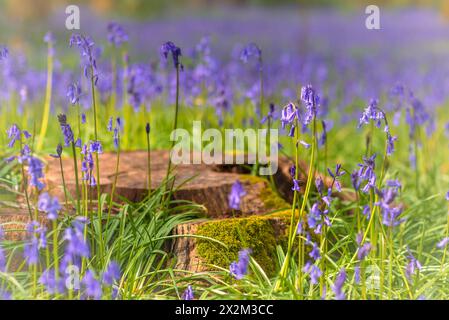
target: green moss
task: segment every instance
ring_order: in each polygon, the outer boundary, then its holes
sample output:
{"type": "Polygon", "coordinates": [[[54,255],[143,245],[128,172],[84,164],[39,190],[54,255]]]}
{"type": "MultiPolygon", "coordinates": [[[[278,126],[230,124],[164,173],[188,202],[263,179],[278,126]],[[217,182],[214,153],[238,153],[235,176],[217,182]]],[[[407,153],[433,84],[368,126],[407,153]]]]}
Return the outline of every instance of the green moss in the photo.
{"type": "Polygon", "coordinates": [[[241,179],[242,182],[246,181],[252,184],[260,183],[264,183],[265,187],[260,191],[259,196],[262,200],[266,208],[270,210],[276,210],[289,208],[291,206],[275,192],[273,191],[271,187],[265,179],[255,176],[251,176],[247,175],[241,179]]]}
{"type": "Polygon", "coordinates": [[[197,251],[200,257],[207,263],[216,265],[227,268],[232,261],[236,261],[238,257],[238,252],[243,248],[248,248],[252,249],[252,257],[261,265],[264,270],[270,274],[274,272],[275,268],[273,261],[275,261],[275,249],[277,244],[285,245],[287,237],[287,227],[284,234],[276,236],[273,226],[273,219],[282,219],[284,224],[288,225],[289,219],[289,213],[280,214],[263,216],[254,216],[246,218],[235,218],[206,222],[198,227],[197,234],[215,239],[225,244],[227,249],[216,243],[206,240],[197,240],[197,251]]]}

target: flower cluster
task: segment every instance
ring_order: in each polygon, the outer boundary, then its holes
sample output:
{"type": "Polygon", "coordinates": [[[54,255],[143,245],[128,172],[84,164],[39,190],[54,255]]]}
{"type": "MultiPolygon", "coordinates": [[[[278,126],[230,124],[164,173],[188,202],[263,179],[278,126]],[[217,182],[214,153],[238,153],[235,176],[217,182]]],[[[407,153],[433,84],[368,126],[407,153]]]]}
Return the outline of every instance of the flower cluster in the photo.
{"type": "Polygon", "coordinates": [[[386,226],[393,227],[398,225],[405,221],[405,218],[399,218],[402,213],[403,208],[399,205],[395,205],[394,202],[398,194],[400,187],[395,180],[392,182],[387,182],[387,186],[385,189],[381,190],[376,189],[376,193],[378,194],[380,201],[374,204],[380,207],[383,217],[382,221],[386,226]]]}
{"type": "Polygon", "coordinates": [[[33,221],[27,224],[27,236],[28,240],[25,244],[23,254],[26,262],[29,266],[36,265],[39,261],[39,250],[42,248],[46,248],[47,244],[46,235],[46,228],[36,221],[33,221]]]}
{"type": "Polygon", "coordinates": [[[180,67],[182,71],[183,67],[183,66],[180,62],[179,57],[182,56],[181,49],[174,44],[173,42],[169,41],[168,41],[161,46],[160,51],[161,56],[164,60],[168,60],[168,55],[171,54],[173,59],[174,67],[176,68],[180,67]]]}
{"type": "Polygon", "coordinates": [[[79,48],[84,70],[84,74],[86,78],[90,78],[94,80],[96,86],[98,79],[97,68],[97,64],[95,56],[94,47],[95,43],[93,41],[90,37],[74,33],[71,37],[69,43],[70,48],[75,45],[79,48]]]}
{"type": "Polygon", "coordinates": [[[109,132],[113,132],[113,140],[115,148],[118,148],[119,146],[120,131],[122,130],[122,121],[120,117],[117,117],[115,122],[115,126],[113,126],[113,117],[110,117],[109,121],[108,122],[107,129],[109,132]]]}

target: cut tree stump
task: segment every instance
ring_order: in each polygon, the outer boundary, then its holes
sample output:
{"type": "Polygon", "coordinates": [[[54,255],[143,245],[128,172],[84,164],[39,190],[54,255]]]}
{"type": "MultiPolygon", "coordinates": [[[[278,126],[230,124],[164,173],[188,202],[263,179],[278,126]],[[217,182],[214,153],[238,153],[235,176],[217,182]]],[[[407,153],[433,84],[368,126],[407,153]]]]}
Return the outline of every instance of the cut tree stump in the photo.
{"type": "Polygon", "coordinates": [[[185,270],[192,272],[200,272],[213,269],[212,265],[217,265],[221,267],[227,268],[231,262],[237,259],[238,251],[246,246],[256,247],[253,257],[267,270],[274,268],[273,261],[274,248],[276,244],[286,243],[286,240],[290,218],[290,210],[267,215],[259,216],[213,220],[201,220],[178,225],[173,232],[178,236],[172,241],[170,249],[176,258],[176,262],[175,269],[185,270]],[[239,235],[245,234],[251,238],[252,232],[256,232],[262,230],[264,234],[257,234],[261,239],[254,238],[247,240],[251,243],[232,237],[240,227],[239,235]],[[217,230],[212,231],[219,241],[228,246],[227,248],[215,242],[197,237],[200,236],[205,237],[204,230],[217,230]],[[209,246],[213,253],[209,258],[202,256],[200,247],[203,242],[203,250],[209,246]],[[213,259],[219,256],[227,257],[224,259],[213,259]]]}
{"type": "MultiPolygon", "coordinates": [[[[9,241],[22,241],[26,239],[26,225],[31,221],[29,213],[27,209],[11,208],[0,208],[0,225],[4,232],[4,240],[9,241]]],[[[44,214],[39,213],[38,218],[38,223],[48,225],[48,220],[44,214]]]]}
{"type": "MultiPolygon", "coordinates": [[[[271,189],[267,180],[236,172],[232,170],[222,170],[219,166],[202,164],[181,164],[174,167],[174,174],[176,175],[175,186],[177,190],[174,195],[175,200],[188,200],[204,206],[207,210],[206,216],[212,218],[230,217],[235,214],[243,216],[266,213],[278,208],[272,206],[280,204],[287,205],[278,196],[275,202],[268,198],[273,196],[266,190],[271,189]],[[242,183],[246,193],[241,202],[241,211],[233,212],[228,205],[228,198],[232,185],[238,180],[242,183]]],[[[147,152],[143,151],[121,152],[115,195],[117,200],[122,197],[134,202],[142,200],[148,193],[147,152]]],[[[102,193],[110,193],[115,175],[116,153],[104,153],[99,156],[100,166],[100,184],[102,193]]],[[[152,182],[151,189],[153,190],[159,187],[166,177],[169,151],[151,151],[151,178],[152,182]]],[[[64,196],[60,168],[58,159],[48,158],[47,163],[46,181],[49,192],[63,200],[64,196]]],[[[63,164],[65,178],[68,190],[75,197],[75,183],[73,159],[65,158],[63,164]]]]}

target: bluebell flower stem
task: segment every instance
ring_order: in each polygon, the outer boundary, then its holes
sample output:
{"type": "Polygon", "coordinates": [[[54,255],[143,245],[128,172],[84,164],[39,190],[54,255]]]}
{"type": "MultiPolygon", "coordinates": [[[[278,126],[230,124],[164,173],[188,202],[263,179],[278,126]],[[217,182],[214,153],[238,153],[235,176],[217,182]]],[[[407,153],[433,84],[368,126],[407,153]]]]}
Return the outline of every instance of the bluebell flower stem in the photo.
{"type": "Polygon", "coordinates": [[[66,209],[68,215],[69,210],[68,203],[68,199],[67,190],[64,173],[63,167],[62,160],[61,156],[59,156],[59,161],[60,165],[61,175],[63,186],[65,202],[66,209]]]}
{"type": "Polygon", "coordinates": [[[148,196],[150,196],[152,191],[152,187],[151,162],[151,153],[150,134],[152,133],[148,132],[146,135],[147,143],[147,163],[148,167],[147,171],[148,179],[148,196]]]}
{"type": "Polygon", "coordinates": [[[75,143],[72,140],[72,149],[74,165],[75,175],[76,192],[77,212],[78,214],[81,213],[80,208],[81,208],[80,201],[80,193],[79,184],[78,165],[77,160],[75,143]]]}
{"type": "MultiPolygon", "coordinates": [[[[102,222],[102,209],[101,196],[100,183],[101,185],[100,176],[99,153],[95,151],[96,165],[96,171],[97,199],[97,203],[99,231],[100,240],[99,241],[99,251],[100,257],[103,257],[103,245],[102,222]]],[[[98,141],[98,136],[97,115],[97,111],[95,91],[94,70],[91,64],[91,85],[92,101],[94,116],[94,137],[95,141],[98,141]]]]}
{"type": "Polygon", "coordinates": [[[57,282],[59,278],[59,266],[58,247],[58,228],[57,221],[55,218],[52,222],[53,234],[53,254],[54,266],[55,278],[57,282]]]}
{"type": "Polygon", "coordinates": [[[114,181],[112,187],[108,208],[108,212],[106,226],[110,225],[109,224],[113,201],[114,196],[117,183],[118,175],[120,160],[120,154],[121,150],[120,145],[120,135],[118,132],[118,142],[119,140],[117,151],[116,163],[114,181]]]}
{"type": "Polygon", "coordinates": [[[42,148],[45,136],[47,131],[50,112],[51,103],[52,87],[53,63],[52,44],[50,40],[48,43],[47,67],[47,76],[46,93],[43,116],[42,120],[42,124],[36,148],[39,152],[42,148]]]}
{"type": "MultiPolygon", "coordinates": [[[[443,272],[445,263],[445,261],[447,253],[447,245],[445,245],[443,250],[443,254],[441,260],[441,265],[440,269],[442,273],[443,272]]],[[[447,214],[447,218],[445,234],[445,238],[448,238],[449,236],[449,211],[447,214]]]]}
{"type": "MultiPolygon", "coordinates": [[[[28,189],[28,185],[27,181],[28,181],[25,171],[25,169],[23,161],[21,163],[21,169],[23,185],[25,197],[29,214],[30,218],[30,220],[33,220],[33,216],[31,207],[29,199],[28,189]]],[[[23,144],[22,139],[21,137],[19,141],[20,145],[20,153],[24,145],[23,144]]]]}
{"type": "MultiPolygon", "coordinates": [[[[176,94],[175,107],[175,111],[173,127],[173,132],[177,130],[178,124],[179,103],[179,76],[180,68],[179,64],[177,65],[176,66],[176,94]]],[[[171,166],[171,152],[173,149],[175,144],[175,140],[173,139],[170,150],[168,165],[166,177],[166,181],[168,182],[169,174],[170,176],[171,166]]],[[[174,186],[174,179],[173,181],[169,189],[170,189],[170,194],[174,186]]]]}

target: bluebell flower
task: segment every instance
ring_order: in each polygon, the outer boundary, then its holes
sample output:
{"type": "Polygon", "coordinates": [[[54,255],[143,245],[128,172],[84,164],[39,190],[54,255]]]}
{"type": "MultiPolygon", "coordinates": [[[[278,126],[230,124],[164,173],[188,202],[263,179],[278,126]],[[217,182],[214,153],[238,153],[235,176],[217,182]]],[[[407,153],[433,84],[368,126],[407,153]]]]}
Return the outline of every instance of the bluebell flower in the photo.
{"type": "Polygon", "coordinates": [[[317,112],[317,108],[319,105],[319,101],[320,101],[319,97],[311,85],[308,85],[301,88],[301,99],[302,101],[305,105],[306,109],[306,113],[304,119],[304,125],[308,125],[316,116],[317,112]]]}
{"type": "Polygon", "coordinates": [[[44,177],[43,170],[44,166],[42,162],[38,159],[34,157],[30,156],[28,158],[28,173],[30,178],[29,183],[30,185],[35,187],[39,190],[42,190],[44,186],[44,183],[39,180],[44,177]]]}
{"type": "Polygon", "coordinates": [[[194,293],[191,285],[188,285],[186,289],[182,295],[182,299],[185,300],[194,300],[194,293]]]}
{"type": "Polygon", "coordinates": [[[271,123],[272,122],[277,118],[275,111],[275,107],[273,103],[270,103],[269,107],[269,111],[267,115],[262,118],[260,122],[262,124],[266,123],[269,119],[271,123]]]}
{"type": "Polygon", "coordinates": [[[236,263],[235,261],[231,263],[230,268],[230,272],[233,277],[238,280],[242,279],[245,275],[246,275],[250,257],[251,251],[250,249],[243,249],[239,251],[238,257],[238,261],[236,263]]]}
{"type": "Polygon", "coordinates": [[[303,272],[310,275],[310,281],[311,285],[314,285],[318,283],[319,279],[322,275],[322,273],[319,267],[314,264],[310,261],[309,261],[304,265],[303,270],[303,272]]]}
{"type": "Polygon", "coordinates": [[[364,111],[363,111],[362,115],[359,120],[358,128],[359,128],[364,124],[369,124],[370,120],[374,121],[375,125],[378,127],[382,126],[381,125],[381,121],[385,119],[385,115],[384,112],[379,109],[378,105],[379,101],[376,99],[371,99],[368,105],[364,111]]]}
{"type": "Polygon", "coordinates": [[[119,266],[116,262],[112,261],[108,264],[108,265],[105,272],[103,274],[102,280],[104,284],[111,286],[112,285],[117,281],[120,279],[121,275],[120,267],[119,266]]]}
{"type": "Polygon", "coordinates": [[[298,107],[293,103],[291,102],[284,106],[281,112],[281,119],[282,129],[283,127],[284,129],[287,124],[294,124],[294,120],[297,119],[299,122],[301,118],[298,107]]]}
{"type": "Polygon", "coordinates": [[[57,158],[61,158],[62,153],[63,149],[62,145],[60,144],[58,144],[56,149],[56,153],[54,154],[50,154],[50,156],[57,159],[57,158]]]}
{"type": "Polygon", "coordinates": [[[16,141],[20,141],[21,137],[21,131],[16,124],[13,124],[7,131],[8,139],[10,139],[9,144],[8,142],[8,147],[11,148],[13,147],[16,141]]]}
{"type": "Polygon", "coordinates": [[[335,295],[337,301],[338,300],[345,300],[346,298],[346,296],[343,290],[343,286],[347,276],[344,268],[342,268],[337,276],[333,286],[332,285],[332,289],[335,295]]]}
{"type": "Polygon", "coordinates": [[[440,242],[438,242],[436,246],[437,246],[438,249],[442,249],[446,247],[448,245],[449,241],[449,237],[447,237],[443,238],[440,242]]]}
{"type": "Polygon", "coordinates": [[[9,53],[8,48],[2,45],[0,45],[0,61],[1,61],[7,58],[9,53]]]}
{"type": "Polygon", "coordinates": [[[58,211],[62,210],[61,209],[61,206],[57,198],[55,197],[52,198],[47,192],[40,194],[38,201],[38,210],[42,211],[47,213],[47,218],[50,220],[56,220],[58,216],[58,211]]]}
{"type": "Polygon", "coordinates": [[[75,104],[79,103],[79,99],[80,99],[82,93],[80,84],[74,83],[72,84],[70,84],[67,90],[67,94],[66,95],[69,100],[70,103],[74,105],[75,104]]]}
{"type": "Polygon", "coordinates": [[[89,270],[88,270],[84,276],[82,280],[82,283],[84,287],[84,296],[87,298],[91,298],[95,300],[100,300],[102,296],[102,290],[100,282],[96,279],[93,271],[89,270]]]}
{"type": "Polygon", "coordinates": [[[74,33],[71,37],[69,43],[70,48],[75,45],[79,48],[82,61],[84,64],[83,69],[84,67],[84,74],[86,78],[90,77],[94,80],[94,84],[97,84],[98,79],[97,70],[97,65],[96,60],[94,54],[94,43],[91,38],[81,35],[74,33]]]}
{"type": "Polygon", "coordinates": [[[293,184],[292,191],[300,192],[300,181],[294,178],[293,179],[293,184]]]}
{"type": "Polygon", "coordinates": [[[112,22],[108,23],[107,28],[108,33],[107,35],[108,41],[116,47],[120,47],[123,43],[128,42],[129,37],[121,25],[115,22],[112,22]]]}
{"type": "Polygon", "coordinates": [[[40,225],[37,221],[33,221],[27,224],[27,237],[28,239],[24,246],[23,254],[26,262],[29,266],[38,264],[39,258],[39,249],[46,247],[46,240],[45,236],[46,229],[40,225]]]}
{"type": "Polygon", "coordinates": [[[325,188],[324,183],[321,177],[316,177],[315,181],[315,185],[317,190],[320,195],[322,195],[323,194],[324,186],[325,188]]]}
{"type": "Polygon", "coordinates": [[[57,281],[56,277],[55,270],[51,268],[46,270],[42,273],[42,274],[39,279],[39,283],[43,285],[46,289],[46,291],[50,294],[54,294],[58,293],[60,294],[65,292],[65,283],[64,279],[60,277],[57,281]]]}
{"type": "Polygon", "coordinates": [[[413,255],[410,251],[409,249],[408,251],[408,256],[409,264],[408,262],[405,272],[406,276],[410,281],[411,279],[411,278],[417,271],[422,269],[422,265],[421,264],[413,255]]]}
{"type": "Polygon", "coordinates": [[[161,46],[160,51],[161,57],[166,60],[168,59],[168,55],[171,54],[173,59],[174,67],[176,68],[180,67],[182,70],[183,68],[182,64],[180,64],[179,58],[182,54],[180,48],[176,46],[173,42],[169,41],[168,41],[161,46]]]}
{"type": "Polygon", "coordinates": [[[100,141],[92,141],[90,144],[90,152],[92,153],[96,153],[100,154],[104,152],[103,151],[102,145],[100,141]]]}
{"type": "Polygon", "coordinates": [[[231,209],[236,210],[240,210],[240,208],[241,198],[246,195],[246,192],[243,187],[241,183],[238,180],[232,185],[230,194],[228,196],[228,204],[231,209]]]}

